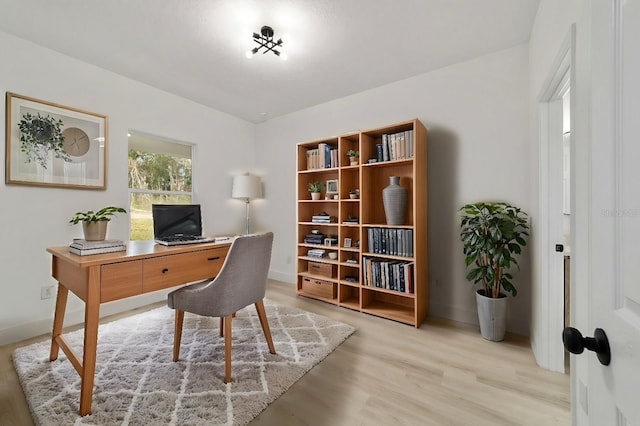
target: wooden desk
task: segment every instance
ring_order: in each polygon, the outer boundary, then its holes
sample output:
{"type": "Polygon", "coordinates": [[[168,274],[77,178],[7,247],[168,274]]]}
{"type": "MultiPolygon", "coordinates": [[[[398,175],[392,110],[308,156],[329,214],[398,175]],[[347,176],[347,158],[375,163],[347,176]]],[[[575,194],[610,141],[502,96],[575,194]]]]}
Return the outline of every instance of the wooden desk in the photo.
{"type": "Polygon", "coordinates": [[[195,281],[213,277],[219,272],[232,242],[195,244],[169,247],[156,244],[152,241],[129,241],[126,250],[121,252],[84,256],[69,253],[67,246],[46,248],[52,255],[52,275],[58,282],[58,287],[53,327],[50,356],[51,361],[57,359],[60,348],[66,354],[81,378],[79,413],[83,416],[91,413],[91,407],[95,368],[100,304],[195,281]],[[82,360],[71,347],[62,335],[62,331],[68,293],[69,290],[85,302],[84,336],[82,360]]]}

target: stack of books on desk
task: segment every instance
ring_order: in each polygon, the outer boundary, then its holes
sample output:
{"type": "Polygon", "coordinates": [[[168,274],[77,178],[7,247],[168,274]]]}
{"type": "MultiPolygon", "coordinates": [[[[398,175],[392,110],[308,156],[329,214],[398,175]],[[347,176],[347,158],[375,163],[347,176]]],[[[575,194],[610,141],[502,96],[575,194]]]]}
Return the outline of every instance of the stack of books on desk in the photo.
{"type": "Polygon", "coordinates": [[[72,243],[69,246],[69,252],[79,255],[88,255],[106,253],[122,251],[126,251],[126,246],[122,240],[111,240],[93,241],[89,241],[82,239],[74,239],[72,243]]]}

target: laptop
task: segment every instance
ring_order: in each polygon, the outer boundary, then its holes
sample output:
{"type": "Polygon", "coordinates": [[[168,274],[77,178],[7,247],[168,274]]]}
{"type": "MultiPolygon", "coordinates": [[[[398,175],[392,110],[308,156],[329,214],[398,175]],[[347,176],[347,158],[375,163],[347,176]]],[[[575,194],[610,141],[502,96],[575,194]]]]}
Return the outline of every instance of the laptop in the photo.
{"type": "Polygon", "coordinates": [[[152,204],[152,211],[154,234],[154,241],[159,244],[167,246],[215,242],[216,238],[202,236],[202,222],[200,205],[196,204],[152,204]]]}

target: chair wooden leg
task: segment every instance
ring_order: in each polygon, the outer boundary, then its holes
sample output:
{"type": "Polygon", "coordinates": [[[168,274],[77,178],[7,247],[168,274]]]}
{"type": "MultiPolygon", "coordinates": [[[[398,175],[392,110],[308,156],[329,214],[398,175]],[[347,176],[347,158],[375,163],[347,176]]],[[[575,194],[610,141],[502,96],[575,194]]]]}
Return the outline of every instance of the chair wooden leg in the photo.
{"type": "Polygon", "coordinates": [[[173,355],[173,361],[177,362],[179,358],[180,347],[181,341],[181,336],[183,327],[184,311],[176,309],[175,312],[174,336],[173,355]]]}
{"type": "Polygon", "coordinates": [[[267,319],[265,310],[263,300],[261,300],[257,302],[256,301],[255,305],[262,328],[271,354],[276,354],[271,335],[269,325],[267,319]]]}
{"type": "Polygon", "coordinates": [[[229,315],[224,318],[224,330],[225,352],[225,377],[224,382],[227,383],[231,382],[231,355],[232,327],[231,329],[233,315],[229,315]]]}
{"type": "Polygon", "coordinates": [[[219,320],[219,336],[222,337],[224,336],[224,317],[220,317],[219,320]]]}

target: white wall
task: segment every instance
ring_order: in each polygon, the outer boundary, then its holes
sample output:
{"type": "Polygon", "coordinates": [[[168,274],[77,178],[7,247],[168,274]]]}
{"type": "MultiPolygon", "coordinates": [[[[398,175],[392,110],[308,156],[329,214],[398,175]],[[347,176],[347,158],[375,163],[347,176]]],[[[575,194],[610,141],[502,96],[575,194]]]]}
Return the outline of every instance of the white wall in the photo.
{"type": "MultiPolygon", "coordinates": [[[[530,70],[528,45],[522,45],[271,120],[257,126],[0,32],[0,50],[6,59],[0,69],[0,89],[109,115],[108,187],[106,191],[77,190],[6,185],[0,186],[2,209],[1,232],[12,245],[1,245],[2,279],[7,295],[0,303],[0,344],[50,331],[54,300],[40,300],[40,287],[55,284],[50,275],[50,256],[44,251],[47,245],[63,245],[82,231],[66,224],[73,211],[111,204],[128,206],[126,151],[126,132],[130,129],[196,144],[194,171],[196,201],[203,204],[206,233],[241,233],[245,206],[229,197],[231,175],[249,170],[263,177],[265,199],[252,202],[253,230],[273,230],[276,234],[270,276],[293,283],[295,279],[295,143],[352,131],[381,126],[416,117],[428,127],[430,314],[476,324],[474,292],[465,278],[457,209],[464,203],[485,199],[504,200],[518,205],[535,217],[535,189],[528,182],[535,179],[536,166],[529,143],[530,70]]],[[[529,334],[531,287],[530,249],[526,249],[515,281],[520,294],[511,302],[509,331],[529,334]]],[[[165,298],[163,292],[127,301],[102,305],[103,314],[165,298]]],[[[109,237],[127,238],[128,222],[122,217],[112,220],[109,237]]],[[[83,304],[71,297],[67,324],[80,321],[83,304]]]]}
{"type": "MultiPolygon", "coordinates": [[[[67,224],[74,211],[99,208],[109,204],[128,207],[127,170],[127,133],[129,129],[196,144],[193,168],[196,197],[195,202],[202,203],[205,232],[212,234],[240,233],[243,229],[244,203],[230,199],[231,175],[249,170],[254,161],[252,147],[255,137],[255,125],[98,68],[0,32],[0,51],[3,55],[0,70],[0,93],[11,92],[107,115],[108,119],[107,190],[77,190],[0,184],[0,233],[3,242],[0,246],[1,284],[4,296],[0,299],[0,345],[50,331],[55,299],[40,300],[40,287],[56,284],[50,276],[50,257],[45,250],[48,245],[65,245],[74,237],[81,236],[81,227],[67,224]]],[[[163,299],[166,292],[158,292],[136,299],[105,304],[100,311],[104,314],[163,299]]],[[[108,237],[128,239],[128,217],[119,216],[110,223],[108,237]]],[[[67,325],[81,320],[84,304],[71,295],[67,310],[67,325]]],[[[5,119],[0,121],[0,134],[4,135],[5,119]]],[[[2,101],[2,118],[5,107],[2,101]]]]}
{"type": "MultiPolygon", "coordinates": [[[[259,167],[265,171],[266,198],[270,201],[262,212],[262,220],[272,225],[275,236],[272,275],[289,282],[295,282],[295,163],[296,143],[389,124],[417,117],[428,127],[428,237],[430,280],[430,314],[470,323],[477,323],[474,291],[467,280],[459,234],[458,210],[464,203],[487,199],[508,201],[533,214],[530,189],[528,82],[528,45],[521,45],[516,47],[310,108],[260,124],[257,129],[258,138],[256,146],[259,167]]],[[[530,299],[530,251],[526,250],[521,262],[521,271],[515,275],[519,294],[511,303],[508,329],[525,335],[529,333],[530,299]]]]}
{"type": "MultiPolygon", "coordinates": [[[[531,187],[533,209],[538,210],[540,203],[537,197],[538,192],[539,172],[539,98],[552,72],[552,68],[564,41],[570,32],[571,24],[576,22],[580,6],[580,0],[563,1],[541,0],[529,43],[530,49],[529,71],[530,79],[529,97],[530,101],[531,142],[530,149],[531,187]]],[[[532,305],[531,343],[538,365],[560,371],[563,367],[563,361],[558,359],[558,352],[550,353],[551,347],[548,343],[550,339],[560,339],[561,330],[552,329],[549,320],[548,309],[562,309],[562,300],[549,300],[547,277],[539,272],[544,270],[542,263],[545,262],[552,247],[535,247],[535,241],[545,240],[541,233],[541,227],[534,223],[533,232],[532,305]]]]}

